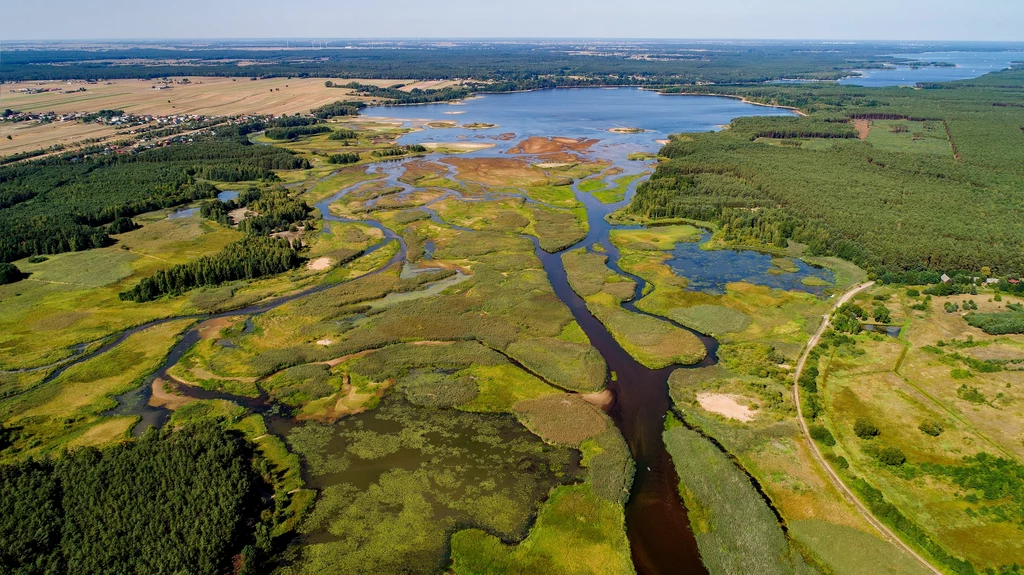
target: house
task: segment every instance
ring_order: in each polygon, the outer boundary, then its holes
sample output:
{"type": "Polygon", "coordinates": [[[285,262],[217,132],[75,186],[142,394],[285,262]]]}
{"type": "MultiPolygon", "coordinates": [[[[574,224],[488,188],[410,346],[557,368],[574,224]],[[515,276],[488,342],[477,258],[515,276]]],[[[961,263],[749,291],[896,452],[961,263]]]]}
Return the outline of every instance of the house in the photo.
{"type": "Polygon", "coordinates": [[[940,279],[942,283],[948,284],[952,283],[952,278],[951,278],[946,274],[942,274],[941,278],[940,279]]]}
{"type": "Polygon", "coordinates": [[[1016,285],[1020,283],[1020,280],[1016,279],[1010,279],[1007,281],[1011,284],[1012,284],[1016,285]]]}
{"type": "Polygon", "coordinates": [[[992,285],[999,284],[1000,280],[997,278],[988,278],[984,281],[986,285],[992,285]]]}

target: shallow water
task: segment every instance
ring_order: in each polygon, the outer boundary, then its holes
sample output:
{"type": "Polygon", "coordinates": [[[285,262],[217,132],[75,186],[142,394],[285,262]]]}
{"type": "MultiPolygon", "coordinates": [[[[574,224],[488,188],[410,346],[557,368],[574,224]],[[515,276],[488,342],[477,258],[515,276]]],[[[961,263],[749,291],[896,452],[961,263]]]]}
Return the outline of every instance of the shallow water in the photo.
{"type": "Polygon", "coordinates": [[[914,68],[901,66],[888,69],[868,70],[858,70],[863,76],[842,79],[838,84],[869,87],[904,86],[913,86],[919,82],[945,82],[976,78],[989,73],[1009,68],[1013,61],[1024,61],[1024,52],[955,52],[935,52],[893,55],[897,57],[928,62],[947,62],[956,64],[956,67],[934,67],[914,68]]]}
{"type": "Polygon", "coordinates": [[[199,212],[199,208],[187,208],[170,213],[167,217],[169,219],[179,219],[188,218],[194,216],[199,212]]]}
{"type": "Polygon", "coordinates": [[[796,267],[796,272],[786,272],[773,265],[773,255],[751,250],[704,250],[699,246],[711,236],[706,231],[698,242],[678,243],[671,251],[671,259],[665,261],[675,274],[689,279],[688,290],[719,294],[723,294],[727,283],[743,281],[757,285],[762,285],[777,289],[803,291],[820,296],[828,286],[807,285],[802,281],[808,278],[816,278],[834,285],[834,273],[829,270],[812,266],[799,259],[790,259],[796,267]]]}
{"type": "Polygon", "coordinates": [[[516,146],[524,138],[534,136],[550,136],[604,139],[592,149],[602,157],[621,161],[632,151],[658,151],[657,140],[667,139],[671,133],[716,131],[736,117],[756,115],[793,115],[789,110],[748,104],[732,98],[701,96],[664,95],[635,88],[609,89],[560,89],[508,94],[487,94],[456,104],[445,103],[416,106],[396,106],[368,108],[361,115],[368,117],[381,117],[404,120],[410,125],[416,120],[436,122],[453,121],[461,125],[472,123],[492,123],[498,127],[480,130],[457,128],[428,128],[405,136],[400,140],[404,144],[431,142],[491,142],[495,147],[471,154],[471,156],[492,156],[516,146]],[[642,128],[647,132],[632,134],[618,134],[607,131],[616,127],[642,128]],[[514,133],[515,137],[508,140],[497,139],[500,135],[514,133]],[[461,112],[453,116],[448,112],[461,112]]]}

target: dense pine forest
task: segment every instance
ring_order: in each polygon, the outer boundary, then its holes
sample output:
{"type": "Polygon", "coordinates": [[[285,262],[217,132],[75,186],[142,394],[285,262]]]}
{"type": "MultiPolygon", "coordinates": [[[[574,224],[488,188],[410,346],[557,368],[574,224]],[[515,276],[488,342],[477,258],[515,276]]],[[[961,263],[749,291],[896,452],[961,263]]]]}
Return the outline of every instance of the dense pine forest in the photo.
{"type": "Polygon", "coordinates": [[[57,460],[32,460],[0,468],[0,542],[0,572],[28,575],[59,573],[180,573],[215,574],[229,571],[235,554],[243,571],[269,544],[266,527],[258,524],[266,487],[253,465],[254,452],[242,437],[212,424],[203,428],[151,430],[140,439],[103,450],[83,448],[57,460]]]}
{"type": "Polygon", "coordinates": [[[1024,272],[1024,107],[1024,69],[1014,69],[972,80],[925,88],[863,88],[828,85],[693,88],[695,92],[734,95],[765,103],[799,107],[811,114],[805,118],[751,118],[738,120],[722,133],[678,136],[661,151],[670,160],[661,164],[648,183],[641,185],[630,211],[654,217],[685,217],[718,222],[727,240],[784,247],[791,241],[807,244],[811,254],[839,255],[879,273],[904,270],[978,270],[985,265],[1000,273],[1024,272]],[[903,145],[878,145],[857,140],[850,123],[857,119],[926,122],[941,127],[940,137],[948,139],[948,153],[915,153],[911,134],[903,145]]]}

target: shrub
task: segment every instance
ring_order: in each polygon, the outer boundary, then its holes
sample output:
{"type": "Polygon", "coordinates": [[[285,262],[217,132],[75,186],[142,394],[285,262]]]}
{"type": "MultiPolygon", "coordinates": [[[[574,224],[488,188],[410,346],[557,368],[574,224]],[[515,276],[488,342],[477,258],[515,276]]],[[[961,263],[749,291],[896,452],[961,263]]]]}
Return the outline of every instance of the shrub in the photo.
{"type": "Polygon", "coordinates": [[[878,304],[874,309],[872,314],[875,321],[881,323],[886,324],[890,323],[891,319],[891,315],[889,310],[884,305],[878,304]]]}
{"type": "Polygon", "coordinates": [[[867,419],[863,418],[858,418],[855,423],[854,428],[854,432],[860,439],[871,439],[879,435],[880,431],[874,423],[867,419]]]}
{"type": "Polygon", "coordinates": [[[908,289],[905,294],[909,297],[919,297],[920,295],[920,291],[916,289],[908,289]]]}
{"type": "Polygon", "coordinates": [[[836,445],[836,441],[832,433],[826,428],[820,425],[812,425],[809,430],[811,437],[816,441],[830,447],[836,445]]]}
{"type": "Polygon", "coordinates": [[[919,426],[919,430],[928,435],[934,437],[939,436],[944,430],[943,426],[939,423],[932,420],[925,420],[919,426]]]}
{"type": "Polygon", "coordinates": [[[971,403],[982,404],[987,402],[985,396],[975,387],[968,387],[965,383],[958,388],[957,393],[958,397],[971,403]]]}
{"type": "Polygon", "coordinates": [[[0,285],[11,283],[18,281],[23,278],[23,273],[14,265],[10,263],[0,262],[0,285]]]}
{"type": "Polygon", "coordinates": [[[806,367],[800,376],[798,382],[801,388],[805,389],[808,393],[815,393],[817,390],[816,378],[818,377],[819,371],[816,365],[812,365],[807,367],[806,367]]]}
{"type": "Polygon", "coordinates": [[[877,454],[879,461],[886,465],[893,466],[898,466],[903,464],[906,460],[904,453],[897,447],[887,446],[879,450],[877,454]]]}

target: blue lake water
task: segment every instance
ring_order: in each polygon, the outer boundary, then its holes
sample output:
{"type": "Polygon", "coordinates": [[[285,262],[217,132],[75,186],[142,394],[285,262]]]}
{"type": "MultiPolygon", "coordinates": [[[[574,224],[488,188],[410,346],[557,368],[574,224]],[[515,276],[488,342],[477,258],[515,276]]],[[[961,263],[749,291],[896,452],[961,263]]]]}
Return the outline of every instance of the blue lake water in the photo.
{"type": "Polygon", "coordinates": [[[705,234],[699,242],[679,242],[671,251],[672,257],[666,263],[677,275],[689,279],[688,290],[723,294],[727,283],[741,281],[783,290],[796,290],[821,295],[828,286],[809,286],[802,283],[803,278],[814,277],[834,284],[834,273],[829,270],[812,266],[798,259],[791,259],[798,271],[782,273],[770,273],[774,268],[771,255],[751,250],[702,250],[699,245],[708,239],[709,234],[705,234]]]}
{"type": "Polygon", "coordinates": [[[956,64],[956,67],[927,67],[921,68],[899,67],[875,70],[860,70],[862,76],[843,79],[838,84],[871,87],[902,86],[913,86],[919,82],[944,82],[975,78],[988,73],[1009,68],[1014,61],[1024,61],[1024,52],[955,52],[932,52],[912,54],[896,54],[892,56],[926,62],[946,62],[956,64]]]}
{"type": "Polygon", "coordinates": [[[235,190],[225,190],[227,191],[222,191],[217,194],[217,198],[222,202],[227,202],[235,199],[239,196],[239,191],[235,190]]]}
{"type": "Polygon", "coordinates": [[[655,150],[660,146],[655,142],[675,133],[719,130],[736,117],[762,115],[776,116],[794,114],[788,110],[745,103],[737,99],[721,97],[664,95],[635,88],[588,89],[561,89],[505,94],[487,94],[462,102],[407,106],[374,107],[362,111],[363,116],[405,120],[410,124],[428,122],[456,122],[460,125],[475,123],[498,124],[495,128],[478,130],[458,128],[429,128],[401,137],[402,144],[433,142],[484,142],[497,144],[483,155],[491,155],[509,149],[525,138],[535,136],[555,136],[575,138],[603,138],[603,142],[595,148],[599,155],[618,156],[629,151],[655,150]],[[634,134],[617,134],[608,132],[613,128],[641,128],[647,132],[634,134]],[[514,138],[506,140],[497,139],[501,134],[515,134],[514,138]]]}

